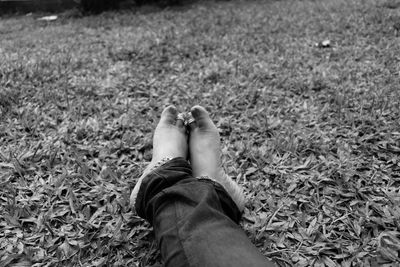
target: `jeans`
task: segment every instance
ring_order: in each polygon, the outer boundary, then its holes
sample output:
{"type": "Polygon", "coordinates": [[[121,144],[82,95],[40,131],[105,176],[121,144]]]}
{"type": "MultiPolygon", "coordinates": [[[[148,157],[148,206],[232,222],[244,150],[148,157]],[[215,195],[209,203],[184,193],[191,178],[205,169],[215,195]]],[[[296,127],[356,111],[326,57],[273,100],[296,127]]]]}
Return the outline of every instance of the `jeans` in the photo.
{"type": "Polygon", "coordinates": [[[153,227],[157,243],[165,266],[170,267],[190,266],[197,267],[251,267],[266,267],[274,265],[266,259],[250,241],[238,224],[241,214],[234,202],[221,185],[211,180],[193,178],[191,167],[184,158],[174,158],[151,172],[144,178],[140,187],[136,201],[135,206],[138,215],[150,222],[153,227]]]}

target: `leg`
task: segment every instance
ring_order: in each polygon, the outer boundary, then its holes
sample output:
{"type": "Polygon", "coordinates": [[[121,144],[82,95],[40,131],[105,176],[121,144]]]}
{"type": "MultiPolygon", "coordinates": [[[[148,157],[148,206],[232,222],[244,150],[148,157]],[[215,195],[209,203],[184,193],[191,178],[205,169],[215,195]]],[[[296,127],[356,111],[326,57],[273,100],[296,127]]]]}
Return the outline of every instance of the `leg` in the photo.
{"type": "Polygon", "coordinates": [[[173,106],[169,106],[162,112],[160,120],[155,130],[153,138],[153,156],[151,161],[136,184],[131,194],[130,201],[132,206],[135,206],[135,201],[141,184],[143,179],[157,163],[166,158],[182,157],[186,159],[188,151],[186,128],[182,120],[177,120],[177,109],[173,106]]]}
{"type": "Polygon", "coordinates": [[[190,138],[189,143],[190,159],[193,169],[193,175],[196,177],[206,176],[216,181],[222,185],[235,202],[240,211],[244,210],[245,199],[242,190],[225,172],[222,166],[221,158],[220,137],[217,128],[210,118],[208,113],[202,106],[195,106],[191,109],[191,113],[194,119],[194,122],[190,124],[190,138]]]}
{"type": "MultiPolygon", "coordinates": [[[[167,121],[171,126],[165,127],[157,127],[154,137],[154,145],[159,145],[163,148],[154,147],[152,152],[174,157],[175,158],[151,171],[142,176],[132,194],[134,198],[138,197],[134,203],[138,215],[148,220],[153,226],[156,239],[160,248],[165,266],[196,266],[200,267],[207,266],[261,266],[272,266],[251,243],[243,231],[238,225],[241,213],[236,203],[224,187],[218,183],[209,179],[197,179],[193,178],[191,167],[185,159],[187,148],[182,144],[185,136],[176,132],[182,133],[181,128],[175,125],[172,119],[167,121]],[[163,142],[156,140],[162,136],[163,142]]],[[[205,168],[211,171],[216,171],[206,166],[197,165],[196,170],[205,168]]],[[[168,114],[173,118],[170,112],[164,111],[160,123],[164,121],[163,117],[168,114]]],[[[201,121],[196,119],[197,115],[193,114],[196,120],[196,124],[201,125],[201,121]]],[[[153,158],[161,158],[156,153],[153,158]]],[[[206,172],[201,175],[211,175],[206,172]]],[[[155,164],[153,159],[150,166],[155,164]]],[[[219,174],[218,171],[211,174],[219,174]]],[[[193,163],[197,161],[193,158],[193,163]]]]}
{"type": "Polygon", "coordinates": [[[236,205],[223,187],[217,183],[208,179],[200,179],[192,178],[190,165],[182,158],[175,158],[153,171],[144,179],[137,199],[136,208],[139,215],[147,219],[153,226],[155,237],[160,248],[164,265],[168,267],[183,267],[187,266],[204,267],[240,267],[244,266],[259,267],[273,266],[255,247],[238,224],[241,214],[236,205]]]}

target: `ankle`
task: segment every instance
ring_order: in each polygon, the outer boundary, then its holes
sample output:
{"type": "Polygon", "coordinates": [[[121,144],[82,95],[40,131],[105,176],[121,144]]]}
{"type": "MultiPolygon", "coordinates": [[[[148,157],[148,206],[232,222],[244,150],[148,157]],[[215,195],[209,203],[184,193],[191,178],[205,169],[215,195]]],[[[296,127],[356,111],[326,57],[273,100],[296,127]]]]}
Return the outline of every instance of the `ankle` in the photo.
{"type": "Polygon", "coordinates": [[[216,179],[224,188],[230,196],[235,203],[241,213],[244,209],[245,203],[245,197],[243,191],[243,189],[233,180],[228,176],[222,168],[221,168],[218,175],[216,179]]]}

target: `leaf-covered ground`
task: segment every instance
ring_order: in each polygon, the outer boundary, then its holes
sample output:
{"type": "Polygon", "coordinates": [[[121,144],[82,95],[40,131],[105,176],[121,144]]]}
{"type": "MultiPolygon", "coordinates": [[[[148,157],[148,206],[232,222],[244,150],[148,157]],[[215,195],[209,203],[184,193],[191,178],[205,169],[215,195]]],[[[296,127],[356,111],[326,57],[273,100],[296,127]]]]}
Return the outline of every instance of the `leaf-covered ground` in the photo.
{"type": "Polygon", "coordinates": [[[241,1],[196,3],[179,9],[123,11],[85,17],[76,17],[65,14],[52,23],[35,20],[37,15],[2,18],[0,24],[0,266],[139,266],[148,266],[159,262],[160,258],[149,226],[132,212],[128,204],[130,191],[150,157],[152,132],[162,108],[171,102],[183,111],[198,103],[212,111],[214,120],[220,128],[227,171],[245,188],[248,201],[242,225],[251,239],[266,256],[282,266],[400,266],[400,35],[400,4],[395,1],[351,0],[283,1],[241,1]],[[330,47],[322,48],[314,44],[329,39],[330,47]]]}

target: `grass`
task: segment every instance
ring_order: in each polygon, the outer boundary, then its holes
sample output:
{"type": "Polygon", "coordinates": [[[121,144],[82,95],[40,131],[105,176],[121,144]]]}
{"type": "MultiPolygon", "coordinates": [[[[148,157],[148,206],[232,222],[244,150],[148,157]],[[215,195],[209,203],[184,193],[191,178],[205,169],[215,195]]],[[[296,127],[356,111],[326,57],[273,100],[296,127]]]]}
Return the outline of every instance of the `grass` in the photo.
{"type": "Polygon", "coordinates": [[[395,1],[351,0],[291,1],[266,1],[203,2],[176,9],[110,12],[95,16],[75,17],[64,14],[54,23],[37,21],[34,16],[7,17],[0,20],[0,266],[141,266],[148,266],[159,262],[160,258],[149,226],[132,212],[128,204],[130,191],[151,156],[151,135],[162,108],[171,102],[183,111],[198,103],[208,107],[221,131],[226,169],[245,189],[248,201],[242,226],[263,254],[282,266],[400,266],[400,141],[399,40],[395,26],[399,21],[399,9],[395,1]],[[314,44],[327,39],[331,41],[332,47],[318,48],[314,44]]]}

